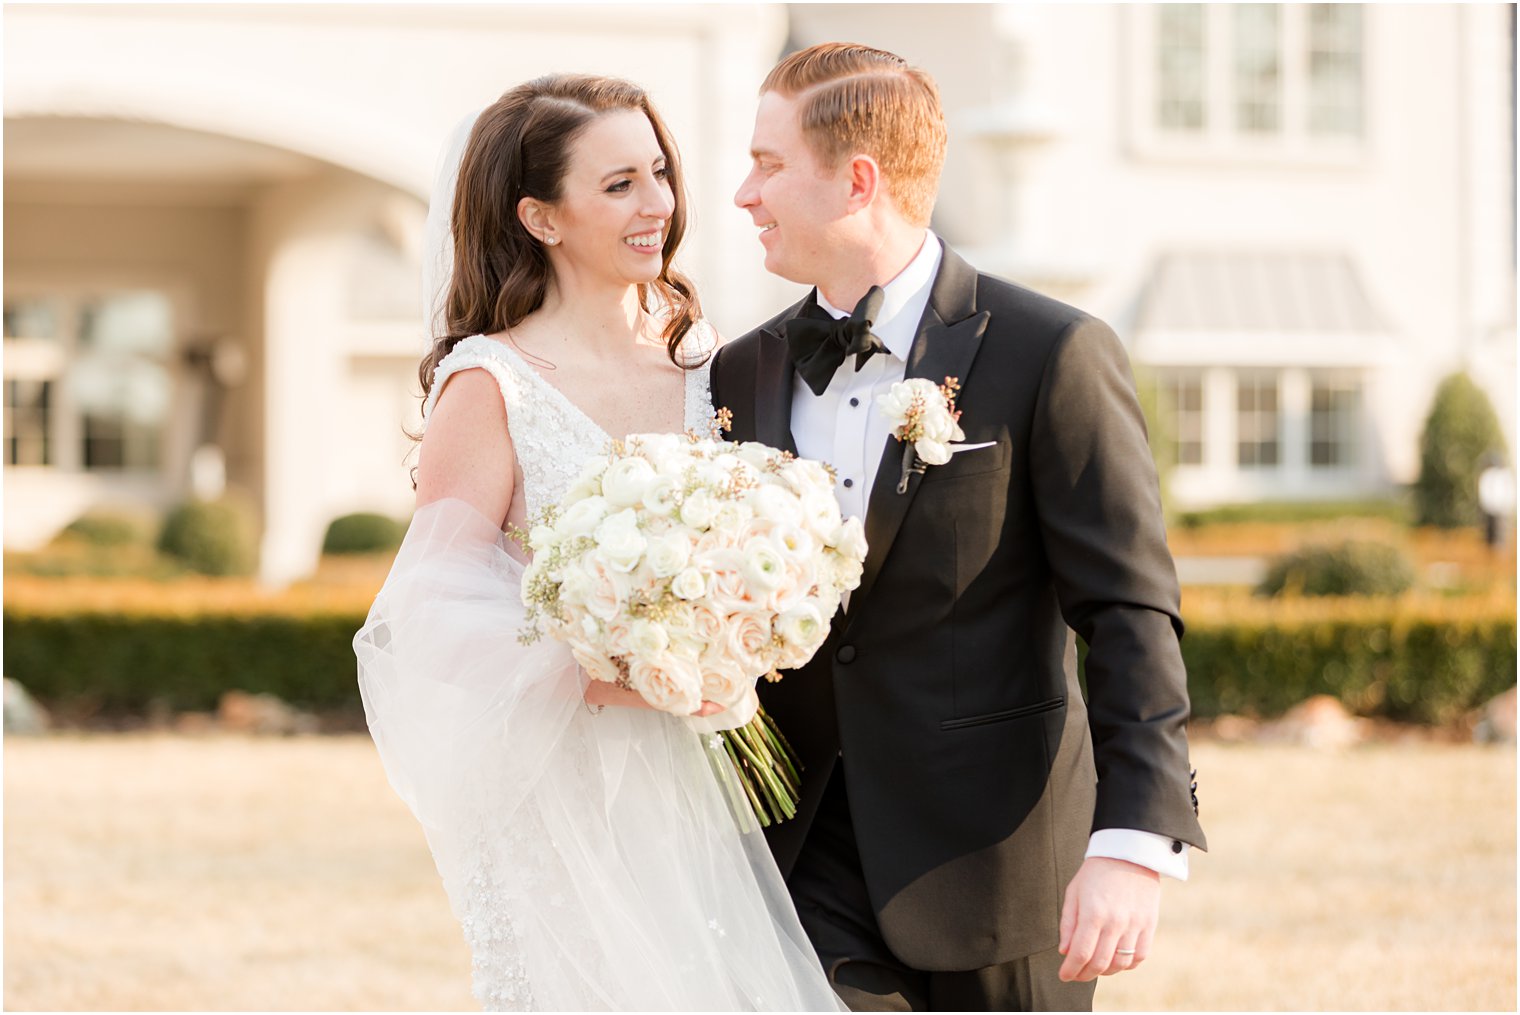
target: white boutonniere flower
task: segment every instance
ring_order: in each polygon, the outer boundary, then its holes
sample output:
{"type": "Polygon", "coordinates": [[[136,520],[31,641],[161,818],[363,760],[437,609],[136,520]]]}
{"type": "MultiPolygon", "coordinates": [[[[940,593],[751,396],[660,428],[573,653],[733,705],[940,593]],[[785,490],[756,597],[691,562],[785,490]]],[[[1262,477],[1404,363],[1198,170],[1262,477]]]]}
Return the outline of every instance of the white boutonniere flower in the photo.
{"type": "Polygon", "coordinates": [[[893,435],[905,444],[902,475],[897,490],[900,494],[906,492],[910,476],[914,473],[922,474],[927,466],[944,464],[951,459],[953,442],[964,440],[965,436],[958,423],[961,413],[954,407],[959,388],[958,378],[947,377],[941,386],[921,377],[895,383],[887,393],[878,397],[878,404],[893,426],[893,435]]]}

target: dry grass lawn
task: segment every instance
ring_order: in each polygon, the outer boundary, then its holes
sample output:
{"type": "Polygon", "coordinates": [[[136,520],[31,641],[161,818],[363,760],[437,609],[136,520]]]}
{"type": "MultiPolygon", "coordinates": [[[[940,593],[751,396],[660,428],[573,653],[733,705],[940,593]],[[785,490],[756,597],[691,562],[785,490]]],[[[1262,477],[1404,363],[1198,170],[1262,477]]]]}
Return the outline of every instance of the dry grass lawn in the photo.
{"type": "MultiPolygon", "coordinates": [[[[388,787],[368,740],[360,736],[271,740],[99,735],[7,740],[4,745],[4,1000],[6,1009],[470,1009],[467,954],[447,908],[418,828],[388,787]]],[[[1514,750],[1428,744],[1372,746],[1336,756],[1292,748],[1198,744],[1193,750],[1212,853],[1196,858],[1191,883],[1166,887],[1157,953],[1141,970],[1102,982],[1099,1009],[1515,1009],[1516,1005],[1516,760],[1514,750]]]]}

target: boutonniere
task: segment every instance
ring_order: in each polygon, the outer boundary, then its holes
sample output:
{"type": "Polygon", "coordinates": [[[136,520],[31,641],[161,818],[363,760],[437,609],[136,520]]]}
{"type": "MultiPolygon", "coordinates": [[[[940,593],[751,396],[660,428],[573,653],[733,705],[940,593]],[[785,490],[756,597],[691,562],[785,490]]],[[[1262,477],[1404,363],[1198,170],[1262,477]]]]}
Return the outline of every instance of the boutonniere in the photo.
{"type": "Polygon", "coordinates": [[[878,404],[894,427],[893,435],[905,444],[901,477],[897,489],[898,494],[906,493],[910,476],[915,473],[922,474],[928,465],[939,465],[949,461],[952,455],[951,442],[964,440],[965,436],[958,423],[961,413],[954,407],[959,388],[958,378],[946,377],[943,385],[935,385],[931,380],[916,378],[895,383],[887,393],[878,397],[878,404]]]}

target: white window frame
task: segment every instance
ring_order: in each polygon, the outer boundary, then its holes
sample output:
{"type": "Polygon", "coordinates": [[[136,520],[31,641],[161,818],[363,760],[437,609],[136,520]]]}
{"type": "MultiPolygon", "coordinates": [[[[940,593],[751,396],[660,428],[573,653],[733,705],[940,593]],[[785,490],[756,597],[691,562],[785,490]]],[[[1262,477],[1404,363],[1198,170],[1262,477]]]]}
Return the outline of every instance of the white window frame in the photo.
{"type": "Polygon", "coordinates": [[[1373,53],[1368,41],[1375,37],[1376,4],[1362,4],[1362,129],[1358,136],[1313,134],[1309,127],[1309,4],[1280,4],[1281,62],[1280,120],[1276,132],[1256,132],[1239,129],[1236,122],[1232,4],[1204,4],[1205,72],[1205,104],[1202,130],[1163,129],[1159,124],[1158,5],[1128,5],[1119,10],[1127,102],[1125,140],[1127,154],[1141,161],[1360,168],[1368,162],[1372,145],[1373,53]]]}

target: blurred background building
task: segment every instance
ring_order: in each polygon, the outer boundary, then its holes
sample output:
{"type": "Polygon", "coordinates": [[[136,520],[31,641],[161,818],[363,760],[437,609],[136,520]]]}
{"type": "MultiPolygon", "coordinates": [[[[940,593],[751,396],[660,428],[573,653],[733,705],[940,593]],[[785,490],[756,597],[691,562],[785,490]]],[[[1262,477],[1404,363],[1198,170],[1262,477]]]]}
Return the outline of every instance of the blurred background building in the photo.
{"type": "Polygon", "coordinates": [[[832,38],[882,45],[929,69],[940,83],[952,134],[935,229],[982,268],[1081,306],[1113,323],[1159,396],[1174,459],[1169,494],[1185,507],[1265,499],[1344,499],[1386,495],[1415,478],[1418,434],[1438,380],[1465,369],[1486,389],[1515,447],[1515,21],[1514,6],[1230,5],[752,5],[706,6],[315,6],[9,7],[4,20],[4,545],[34,548],[87,509],[127,506],[160,511],[187,498],[235,492],[256,504],[262,527],[260,575],[275,584],[309,572],[330,519],[353,510],[410,511],[408,428],[418,423],[416,366],[422,347],[419,237],[437,152],[455,124],[516,83],[549,70],[582,70],[626,76],[648,87],[682,145],[695,214],[684,258],[720,331],[734,335],[773,312],[799,291],[764,274],[753,227],[729,199],[745,173],[756,86],[782,52],[832,38]]]}

